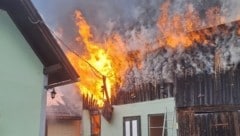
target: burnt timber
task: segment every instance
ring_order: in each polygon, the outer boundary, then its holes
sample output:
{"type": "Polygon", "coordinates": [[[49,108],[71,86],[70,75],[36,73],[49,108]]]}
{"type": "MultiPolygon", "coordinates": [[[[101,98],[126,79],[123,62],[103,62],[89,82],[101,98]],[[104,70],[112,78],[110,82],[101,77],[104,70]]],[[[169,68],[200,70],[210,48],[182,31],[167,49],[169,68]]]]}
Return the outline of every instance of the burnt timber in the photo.
{"type": "Polygon", "coordinates": [[[231,70],[224,72],[216,74],[203,74],[191,76],[187,76],[179,79],[177,81],[177,86],[176,103],[177,107],[182,107],[201,106],[222,105],[235,105],[240,104],[240,90],[240,70],[238,69],[236,70],[231,70]]]}
{"type": "MultiPolygon", "coordinates": [[[[169,97],[174,97],[176,102],[176,108],[179,127],[178,132],[178,136],[239,136],[240,134],[240,84],[240,65],[231,66],[227,69],[219,69],[218,64],[214,64],[214,72],[211,73],[207,72],[196,73],[190,68],[186,67],[186,71],[183,76],[175,76],[173,83],[165,83],[163,82],[154,84],[150,83],[143,83],[134,87],[128,91],[120,91],[115,98],[111,98],[114,105],[123,104],[145,101],[150,101],[156,99],[161,99],[169,97]]],[[[202,36],[207,38],[208,42],[214,42],[216,38],[224,41],[233,38],[240,40],[240,21],[236,21],[228,24],[223,24],[216,27],[208,28],[194,32],[189,33],[191,38],[191,34],[199,34],[202,36]]],[[[235,43],[231,43],[235,46],[240,47],[239,41],[235,43]]],[[[212,51],[216,53],[213,46],[212,51]]],[[[190,51],[195,48],[191,48],[187,51],[190,51]]],[[[201,43],[196,43],[196,45],[201,45],[201,43]]],[[[203,46],[199,48],[204,48],[203,46]]]]}

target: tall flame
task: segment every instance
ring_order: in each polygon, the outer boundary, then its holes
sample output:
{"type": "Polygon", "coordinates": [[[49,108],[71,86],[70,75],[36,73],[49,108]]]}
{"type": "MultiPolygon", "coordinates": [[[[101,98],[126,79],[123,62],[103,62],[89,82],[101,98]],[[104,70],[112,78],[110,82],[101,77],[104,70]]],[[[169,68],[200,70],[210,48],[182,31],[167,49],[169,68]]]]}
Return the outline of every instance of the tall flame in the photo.
{"type": "MultiPolygon", "coordinates": [[[[205,42],[205,37],[202,33],[192,32],[203,27],[217,25],[221,24],[225,21],[224,17],[220,15],[220,8],[218,7],[213,7],[208,9],[205,13],[206,17],[204,22],[200,17],[197,11],[194,9],[192,4],[188,4],[186,12],[184,14],[174,13],[170,17],[169,13],[170,5],[171,5],[170,0],[168,0],[160,6],[160,11],[161,13],[159,17],[157,23],[157,27],[158,25],[160,35],[159,36],[159,44],[162,46],[167,46],[173,48],[175,48],[179,46],[186,47],[184,48],[189,47],[195,42],[205,42]]],[[[212,32],[207,32],[213,35],[214,31],[213,30],[212,32]]]]}
{"type": "Polygon", "coordinates": [[[116,89],[121,86],[121,83],[123,83],[123,78],[128,68],[129,63],[127,59],[126,49],[122,40],[119,35],[115,34],[107,38],[104,42],[100,43],[101,42],[95,42],[91,29],[84,17],[80,11],[75,11],[75,15],[76,25],[78,28],[78,32],[79,36],[75,39],[77,40],[81,46],[83,44],[86,51],[79,58],[71,52],[68,52],[67,55],[70,61],[77,71],[81,77],[81,82],[77,84],[79,86],[80,90],[83,95],[88,95],[92,97],[96,100],[99,106],[103,106],[106,97],[103,92],[103,76],[106,76],[106,81],[107,89],[109,97],[116,95],[116,89]]]}
{"type": "MultiPolygon", "coordinates": [[[[81,82],[77,84],[79,87],[83,95],[88,95],[97,100],[98,106],[103,106],[104,102],[106,98],[103,93],[103,76],[107,76],[106,77],[107,90],[110,97],[116,95],[117,88],[121,87],[124,82],[124,78],[127,71],[129,67],[133,65],[132,62],[139,59],[142,59],[138,52],[139,51],[127,52],[126,45],[118,34],[114,34],[104,39],[104,42],[96,42],[90,26],[80,11],[75,11],[75,23],[78,28],[78,36],[76,40],[82,47],[86,51],[80,55],[80,57],[70,52],[67,53],[68,58],[77,71],[81,77],[81,82]]],[[[220,16],[220,9],[216,7],[211,8],[205,12],[206,18],[204,23],[203,21],[195,10],[193,5],[189,4],[188,3],[186,12],[182,14],[175,13],[170,16],[169,11],[171,4],[170,0],[168,0],[160,6],[160,15],[157,21],[158,35],[157,40],[160,47],[169,47],[175,49],[179,47],[189,48],[195,42],[207,42],[205,37],[214,33],[211,31],[205,31],[204,33],[194,32],[195,30],[200,28],[204,26],[205,22],[205,26],[223,24],[224,18],[220,16]]],[[[240,35],[240,30],[238,32],[240,35]]]]}

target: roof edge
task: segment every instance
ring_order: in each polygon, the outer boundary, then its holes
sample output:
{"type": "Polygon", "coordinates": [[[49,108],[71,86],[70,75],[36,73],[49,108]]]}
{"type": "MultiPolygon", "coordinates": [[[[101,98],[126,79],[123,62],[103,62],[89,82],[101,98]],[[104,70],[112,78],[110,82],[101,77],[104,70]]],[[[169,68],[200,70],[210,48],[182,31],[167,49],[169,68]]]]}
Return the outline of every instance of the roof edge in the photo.
{"type": "Polygon", "coordinates": [[[31,20],[32,19],[37,21],[35,22],[40,22],[35,25],[37,25],[39,29],[45,37],[46,41],[48,41],[49,44],[51,48],[54,52],[55,54],[58,58],[61,63],[70,76],[72,81],[75,82],[80,81],[78,80],[79,76],[73,67],[70,63],[65,54],[58,43],[57,42],[55,38],[51,32],[50,28],[48,28],[48,27],[43,20],[37,10],[33,4],[30,0],[21,0],[21,2],[25,8],[31,20]]]}

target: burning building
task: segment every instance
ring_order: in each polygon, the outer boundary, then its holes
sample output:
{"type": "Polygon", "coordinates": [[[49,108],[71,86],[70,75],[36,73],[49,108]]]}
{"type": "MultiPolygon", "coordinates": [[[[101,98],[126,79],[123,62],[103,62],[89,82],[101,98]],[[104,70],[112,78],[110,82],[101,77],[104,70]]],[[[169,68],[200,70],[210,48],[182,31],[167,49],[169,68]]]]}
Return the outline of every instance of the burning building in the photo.
{"type": "MultiPolygon", "coordinates": [[[[71,52],[67,52],[67,56],[73,65],[82,77],[81,81],[78,85],[83,96],[84,111],[82,120],[83,124],[84,135],[98,135],[111,136],[117,134],[127,136],[154,135],[178,135],[182,136],[219,135],[239,135],[239,87],[238,83],[240,55],[240,25],[239,21],[230,21],[226,20],[226,16],[222,16],[219,6],[211,6],[203,13],[198,12],[192,4],[187,4],[186,9],[183,14],[175,13],[169,13],[171,5],[171,1],[166,1],[161,4],[157,18],[150,23],[146,23],[140,19],[139,24],[134,24],[134,28],[130,27],[124,34],[113,31],[105,35],[100,38],[96,38],[91,27],[81,11],[76,11],[74,15],[78,33],[76,40],[81,46],[81,53],[71,52]],[[100,118],[102,113],[104,118],[100,118]],[[90,110],[89,114],[86,110],[90,110]]],[[[138,15],[144,15],[148,11],[138,15]]]]}
{"type": "Polygon", "coordinates": [[[1,87],[0,104],[0,135],[5,136],[21,135],[22,136],[41,136],[45,135],[45,125],[46,119],[45,115],[46,94],[48,89],[65,84],[76,82],[79,76],[71,65],[64,53],[46,25],[33,5],[30,0],[1,0],[0,3],[0,48],[1,74],[0,81],[1,87]]]}

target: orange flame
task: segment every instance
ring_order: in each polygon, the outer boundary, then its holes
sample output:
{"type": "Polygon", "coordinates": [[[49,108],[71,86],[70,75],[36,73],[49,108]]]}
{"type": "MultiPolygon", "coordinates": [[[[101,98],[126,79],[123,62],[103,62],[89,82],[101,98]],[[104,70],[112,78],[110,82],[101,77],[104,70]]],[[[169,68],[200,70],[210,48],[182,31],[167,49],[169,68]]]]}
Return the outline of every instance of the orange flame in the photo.
{"type": "MultiPolygon", "coordinates": [[[[169,9],[171,4],[169,0],[163,4],[161,5],[160,10],[161,13],[158,19],[157,25],[159,29],[160,34],[159,37],[159,42],[160,46],[167,46],[172,48],[176,48],[179,46],[186,47],[184,48],[189,47],[195,42],[206,42],[204,34],[196,32],[192,32],[203,27],[209,26],[218,25],[224,22],[225,18],[224,17],[220,15],[220,8],[218,7],[213,7],[207,10],[205,14],[206,14],[206,20],[205,24],[202,23],[204,23],[200,18],[197,11],[193,9],[193,5],[189,4],[187,6],[187,11],[182,15],[176,13],[171,16],[169,16],[169,9]]],[[[213,35],[214,31],[213,30],[212,32],[207,32],[213,35]]]]}
{"type": "MultiPolygon", "coordinates": [[[[85,52],[81,54],[80,58],[72,53],[68,51],[67,55],[70,61],[77,71],[81,77],[81,82],[77,84],[81,91],[82,95],[88,95],[92,97],[96,100],[99,106],[103,106],[104,102],[106,98],[103,94],[103,81],[102,76],[107,76],[107,90],[110,97],[115,96],[118,88],[122,86],[126,72],[133,64],[132,62],[142,62],[140,53],[137,51],[127,52],[125,44],[121,38],[118,34],[114,34],[105,39],[104,42],[96,42],[92,33],[91,28],[80,11],[75,11],[75,23],[78,28],[78,32],[79,36],[75,39],[85,50],[85,52]]],[[[178,47],[183,47],[187,48],[191,46],[195,42],[199,42],[206,43],[206,36],[213,34],[214,30],[210,31],[208,30],[204,31],[204,35],[202,32],[194,32],[194,31],[203,27],[203,24],[208,25],[217,25],[224,22],[224,18],[220,16],[220,9],[215,7],[209,9],[206,13],[206,22],[203,22],[191,4],[187,5],[187,11],[183,15],[176,13],[169,17],[170,6],[171,4],[169,0],[160,6],[160,15],[157,21],[157,26],[159,30],[158,41],[160,47],[169,47],[174,49],[178,47]]],[[[238,32],[240,35],[240,30],[238,32]]]]}
{"type": "Polygon", "coordinates": [[[83,95],[89,95],[93,97],[93,99],[97,100],[97,104],[100,106],[103,106],[106,96],[103,95],[103,80],[102,76],[106,76],[107,80],[106,79],[107,89],[109,97],[116,95],[116,90],[123,82],[123,78],[128,68],[126,49],[122,40],[119,35],[115,34],[109,37],[102,43],[94,41],[93,36],[91,32],[91,27],[90,27],[80,11],[76,11],[75,14],[76,25],[78,28],[78,32],[79,36],[75,39],[81,44],[84,44],[86,50],[84,54],[80,56],[81,58],[80,60],[77,56],[70,52],[67,53],[68,58],[77,71],[81,77],[81,81],[77,85],[79,86],[80,90],[83,95]]]}

